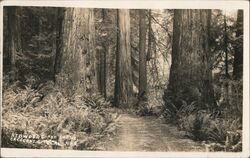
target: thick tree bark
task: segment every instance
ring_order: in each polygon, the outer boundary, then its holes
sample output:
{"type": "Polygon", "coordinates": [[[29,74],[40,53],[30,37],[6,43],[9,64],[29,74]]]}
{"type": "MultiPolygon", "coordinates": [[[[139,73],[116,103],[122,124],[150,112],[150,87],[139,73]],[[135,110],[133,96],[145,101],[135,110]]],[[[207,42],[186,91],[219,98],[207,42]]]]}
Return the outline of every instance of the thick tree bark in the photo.
{"type": "Polygon", "coordinates": [[[130,97],[132,92],[132,79],[131,62],[130,41],[130,17],[129,10],[125,9],[120,9],[122,10],[118,10],[118,26],[119,30],[118,37],[118,45],[116,61],[116,67],[115,88],[115,104],[118,106],[128,106],[129,104],[130,97]]]}
{"type": "MultiPolygon", "coordinates": [[[[107,67],[108,69],[107,60],[108,49],[109,45],[108,42],[104,41],[106,42],[101,43],[101,46],[99,47],[98,48],[97,54],[98,58],[97,74],[98,86],[99,91],[106,99],[106,94],[107,76],[107,67]]],[[[102,21],[105,25],[106,23],[106,13],[105,9],[102,9],[102,21]]],[[[106,39],[106,36],[101,36],[102,38],[106,39]]],[[[105,32],[107,31],[105,27],[103,30],[105,32]]]]}
{"type": "Polygon", "coordinates": [[[21,54],[22,50],[21,43],[21,39],[20,20],[20,8],[14,7],[8,7],[7,13],[8,19],[7,17],[8,33],[8,38],[5,40],[8,40],[8,44],[7,48],[8,54],[7,62],[5,61],[4,60],[4,64],[9,65],[8,68],[11,73],[10,74],[10,82],[14,82],[17,78],[17,74],[16,61],[17,61],[16,57],[18,53],[21,54]]]}
{"type": "Polygon", "coordinates": [[[57,60],[60,60],[55,67],[57,73],[56,78],[56,85],[61,88],[62,92],[68,96],[70,96],[76,93],[83,93],[92,94],[96,89],[96,71],[95,67],[96,63],[95,57],[94,38],[95,34],[94,19],[93,9],[71,8],[67,8],[64,14],[64,19],[62,25],[63,26],[61,36],[62,40],[60,52],[57,52],[57,60]]]}
{"type": "MultiPolygon", "coordinates": [[[[103,60],[102,65],[103,68],[102,75],[103,73],[102,77],[103,75],[102,84],[102,93],[105,98],[106,98],[106,94],[107,96],[106,92],[107,78],[108,74],[107,76],[108,71],[107,71],[108,69],[107,60],[109,49],[109,44],[105,45],[107,44],[103,44],[104,50],[103,54],[102,55],[102,62],[103,60]]],[[[105,22],[107,14],[105,9],[102,9],[103,22],[105,22]]]]}
{"type": "Polygon", "coordinates": [[[98,72],[97,72],[98,88],[100,93],[105,97],[106,97],[106,65],[107,67],[106,62],[106,50],[104,46],[100,47],[102,48],[97,49],[97,57],[98,62],[97,66],[98,72]]]}
{"type": "Polygon", "coordinates": [[[116,28],[117,32],[116,47],[116,57],[115,72],[115,81],[114,96],[114,104],[115,106],[119,106],[119,94],[120,86],[119,87],[120,80],[119,82],[120,78],[120,63],[119,59],[120,61],[119,45],[120,41],[119,43],[119,33],[120,35],[119,26],[119,9],[117,9],[116,12],[116,18],[117,30],[116,28]]]}
{"type": "Polygon", "coordinates": [[[147,68],[146,61],[146,35],[147,31],[146,18],[145,10],[140,10],[139,13],[139,100],[146,100],[147,98],[147,71],[146,66],[147,68]]]}
{"type": "Polygon", "coordinates": [[[87,79],[87,82],[91,84],[88,85],[90,85],[87,89],[86,88],[87,92],[93,93],[97,91],[97,78],[96,74],[97,74],[96,62],[96,58],[95,41],[95,24],[94,13],[94,9],[89,9],[88,18],[89,23],[88,28],[88,37],[87,37],[89,40],[88,52],[89,58],[90,63],[86,65],[86,68],[90,70],[89,71],[88,70],[86,75],[87,79]]]}
{"type": "Polygon", "coordinates": [[[212,85],[212,65],[210,59],[211,55],[209,49],[209,33],[211,14],[211,10],[175,10],[174,13],[173,37],[172,58],[172,63],[170,73],[170,77],[168,87],[165,92],[164,99],[167,105],[169,100],[173,103],[179,108],[183,104],[182,101],[184,100],[189,104],[194,101],[198,101],[198,106],[201,108],[213,107],[215,104],[214,93],[212,85]]]}
{"type": "Polygon", "coordinates": [[[242,79],[243,73],[243,41],[243,10],[238,10],[237,17],[237,28],[236,37],[238,38],[237,41],[238,41],[236,46],[235,47],[234,61],[233,70],[233,75],[234,79],[239,80],[237,79],[242,79]]]}

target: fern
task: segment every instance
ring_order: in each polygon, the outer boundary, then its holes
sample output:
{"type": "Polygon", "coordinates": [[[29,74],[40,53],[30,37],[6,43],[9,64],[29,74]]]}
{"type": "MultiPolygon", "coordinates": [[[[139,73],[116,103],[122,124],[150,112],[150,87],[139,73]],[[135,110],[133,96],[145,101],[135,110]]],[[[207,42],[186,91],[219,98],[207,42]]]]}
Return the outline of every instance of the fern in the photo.
{"type": "MultiPolygon", "coordinates": [[[[39,96],[39,91],[36,91],[29,86],[19,90],[17,94],[11,89],[6,90],[4,94],[3,111],[6,111],[3,115],[3,127],[13,132],[17,131],[21,131],[24,133],[28,133],[36,135],[57,135],[62,143],[56,147],[61,148],[78,148],[80,142],[79,142],[72,146],[66,146],[62,142],[68,141],[63,137],[68,136],[73,137],[77,134],[77,139],[83,139],[88,133],[88,137],[92,137],[91,141],[96,140],[99,136],[108,126],[115,119],[113,115],[103,107],[111,106],[110,102],[105,100],[101,95],[97,94],[90,96],[76,95],[70,98],[65,97],[58,89],[54,88],[35,105],[37,106],[31,106],[30,101],[35,97],[39,96]]],[[[50,140],[47,145],[43,144],[43,148],[54,148],[50,140]]],[[[87,147],[91,148],[93,142],[86,141],[87,147]]],[[[11,146],[7,142],[6,147],[11,146]]],[[[37,146],[31,146],[31,148],[35,148],[37,146]]],[[[29,145],[28,143],[23,145],[29,145]]]]}

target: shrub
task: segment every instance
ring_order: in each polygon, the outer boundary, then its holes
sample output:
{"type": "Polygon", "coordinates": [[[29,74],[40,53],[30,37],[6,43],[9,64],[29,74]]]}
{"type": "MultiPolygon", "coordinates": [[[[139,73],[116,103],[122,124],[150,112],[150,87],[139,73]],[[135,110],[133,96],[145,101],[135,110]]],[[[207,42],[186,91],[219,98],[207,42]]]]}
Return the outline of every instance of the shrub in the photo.
{"type": "Polygon", "coordinates": [[[207,138],[206,128],[209,126],[209,122],[210,118],[208,113],[206,111],[202,110],[199,111],[195,113],[191,113],[186,115],[182,117],[178,120],[179,129],[184,130],[189,133],[186,135],[188,136],[195,140],[206,140],[207,138]]]}
{"type": "Polygon", "coordinates": [[[219,151],[223,149],[223,151],[241,151],[242,147],[242,135],[241,131],[242,127],[241,119],[240,118],[236,119],[216,118],[211,117],[211,113],[205,111],[199,110],[199,111],[185,115],[178,120],[179,129],[182,130],[186,131],[186,136],[195,140],[205,141],[209,143],[209,150],[212,151],[219,151]]]}
{"type": "MultiPolygon", "coordinates": [[[[53,88],[48,92],[46,89],[52,84],[48,83],[35,90],[28,86],[23,89],[16,87],[11,87],[6,90],[3,95],[3,128],[6,129],[2,136],[4,139],[3,146],[8,147],[17,145],[10,142],[8,135],[12,132],[13,133],[19,131],[22,133],[37,135],[49,135],[58,136],[58,140],[61,144],[57,144],[56,148],[69,149],[82,148],[92,148],[93,144],[97,141],[102,133],[115,118],[115,114],[111,114],[107,109],[103,108],[112,105],[99,94],[94,94],[90,96],[76,95],[70,98],[65,97],[57,88],[53,88]],[[76,137],[75,143],[70,145],[65,144],[65,141],[69,138],[76,137]],[[34,101],[34,98],[39,98],[41,99],[34,101]],[[15,93],[13,89],[19,89],[15,93]],[[80,140],[85,140],[85,142],[79,141],[80,140]],[[5,132],[10,130],[11,132],[5,132]]],[[[50,142],[41,145],[42,148],[55,148],[50,142]]],[[[28,143],[19,145],[25,147],[37,148],[37,145],[28,143]]]]}
{"type": "MultiPolygon", "coordinates": [[[[182,95],[178,96],[171,96],[171,91],[167,91],[164,93],[169,93],[168,98],[164,96],[165,105],[165,109],[162,115],[170,123],[176,124],[180,130],[186,131],[186,136],[195,140],[204,141],[208,143],[208,147],[210,151],[242,151],[242,132],[241,134],[242,126],[242,93],[243,95],[242,86],[242,80],[237,81],[229,79],[225,79],[222,81],[217,81],[215,85],[215,97],[216,97],[218,106],[212,109],[204,109],[202,110],[196,101],[185,100],[182,98],[190,98],[182,95]],[[227,89],[228,87],[228,93],[226,93],[227,89]]],[[[180,94],[188,95],[190,93],[184,93],[180,92],[180,94]]],[[[193,95],[191,93],[191,99],[193,95]]]]}

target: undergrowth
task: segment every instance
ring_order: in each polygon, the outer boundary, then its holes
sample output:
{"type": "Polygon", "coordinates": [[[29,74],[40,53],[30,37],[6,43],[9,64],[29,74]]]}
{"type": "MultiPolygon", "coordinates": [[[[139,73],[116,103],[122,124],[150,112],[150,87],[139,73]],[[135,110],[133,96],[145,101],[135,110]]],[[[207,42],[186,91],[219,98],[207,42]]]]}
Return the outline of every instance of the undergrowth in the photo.
{"type": "MultiPolygon", "coordinates": [[[[172,123],[178,126],[179,130],[185,131],[185,136],[193,139],[201,142],[202,140],[208,151],[228,151],[237,152],[242,151],[242,81],[238,81],[228,80],[226,84],[230,85],[229,90],[228,96],[228,100],[226,100],[225,94],[221,94],[217,102],[217,107],[212,110],[210,109],[200,109],[201,105],[196,101],[194,101],[188,104],[185,100],[179,100],[182,102],[182,106],[179,108],[173,103],[168,99],[165,99],[165,109],[162,115],[168,123],[172,123]]],[[[216,89],[220,92],[214,92],[218,94],[221,93],[220,89],[216,89]]]]}
{"type": "Polygon", "coordinates": [[[115,113],[111,114],[105,107],[111,106],[111,103],[107,101],[99,94],[94,94],[87,97],[84,95],[76,95],[70,98],[65,97],[60,91],[53,86],[53,82],[47,82],[46,84],[36,89],[32,89],[31,86],[26,86],[22,89],[14,84],[7,89],[4,90],[3,97],[3,117],[2,139],[3,137],[2,147],[39,148],[75,149],[85,149],[93,150],[96,142],[105,135],[111,135],[115,132],[114,128],[109,127],[115,119],[118,115],[115,113]],[[14,133],[24,135],[26,134],[43,136],[57,136],[56,145],[52,143],[52,140],[43,142],[39,144],[35,143],[24,143],[16,141],[10,141],[11,137],[14,133]],[[71,143],[65,143],[66,140],[71,141],[71,143]],[[74,137],[74,141],[68,139],[73,139],[74,137]],[[111,131],[108,129],[114,129],[111,131]]]}
{"type": "Polygon", "coordinates": [[[134,102],[136,103],[134,106],[136,110],[136,114],[140,116],[152,116],[152,115],[156,116],[160,116],[162,113],[164,109],[164,100],[163,102],[162,97],[164,90],[165,86],[163,85],[155,87],[152,86],[151,89],[150,87],[147,93],[147,97],[146,100],[141,99],[137,97],[134,102]]]}

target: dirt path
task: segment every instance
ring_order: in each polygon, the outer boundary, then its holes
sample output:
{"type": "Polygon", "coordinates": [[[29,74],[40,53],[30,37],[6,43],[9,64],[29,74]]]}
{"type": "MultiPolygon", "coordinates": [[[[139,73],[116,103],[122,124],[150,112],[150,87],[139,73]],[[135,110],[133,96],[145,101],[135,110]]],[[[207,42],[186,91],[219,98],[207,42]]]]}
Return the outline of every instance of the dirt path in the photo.
{"type": "Polygon", "coordinates": [[[102,150],[115,151],[205,151],[205,148],[199,143],[182,137],[176,127],[169,125],[161,123],[157,118],[152,116],[142,117],[135,116],[131,114],[121,114],[117,122],[118,126],[117,133],[111,140],[105,142],[101,147],[102,150]]]}

